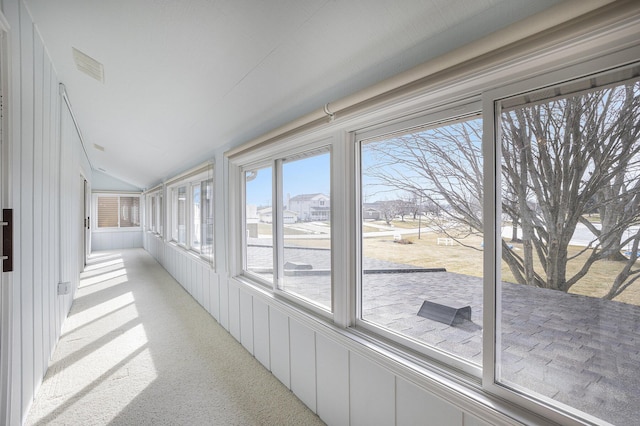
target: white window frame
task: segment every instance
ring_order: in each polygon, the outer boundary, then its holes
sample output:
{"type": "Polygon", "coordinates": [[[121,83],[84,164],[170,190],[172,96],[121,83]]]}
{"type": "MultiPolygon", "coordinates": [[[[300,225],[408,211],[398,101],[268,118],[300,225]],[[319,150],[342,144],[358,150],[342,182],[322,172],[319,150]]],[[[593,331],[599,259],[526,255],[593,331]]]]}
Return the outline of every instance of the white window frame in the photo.
{"type": "MultiPolygon", "coordinates": [[[[331,307],[328,309],[311,300],[296,295],[283,289],[284,255],[284,229],[282,221],[274,219],[276,232],[275,236],[274,251],[274,255],[277,265],[277,269],[274,269],[274,294],[286,299],[299,303],[319,314],[325,316],[331,316],[333,309],[333,279],[331,285],[332,289],[331,302],[331,307]]],[[[308,149],[299,149],[294,151],[290,151],[281,155],[275,161],[276,168],[275,172],[277,180],[273,183],[276,193],[276,203],[277,219],[281,218],[279,213],[284,211],[283,200],[284,200],[283,187],[283,163],[287,161],[287,156],[292,157],[300,156],[300,159],[310,158],[316,155],[323,154],[330,154],[330,169],[332,169],[333,156],[331,144],[322,143],[326,141],[319,141],[304,147],[308,149]]],[[[333,228],[330,237],[332,242],[334,237],[333,228]]],[[[333,262],[331,269],[333,272],[333,262]]]]}
{"type": "Polygon", "coordinates": [[[142,229],[144,217],[144,212],[143,205],[144,199],[141,193],[113,192],[97,191],[92,192],[93,218],[93,232],[111,232],[115,230],[122,231],[138,231],[142,229]],[[118,226],[112,227],[98,227],[98,197],[117,197],[118,201],[118,226]],[[138,209],[138,226],[122,227],[120,226],[121,212],[120,197],[127,197],[136,198],[139,200],[138,209]]]}
{"type": "Polygon", "coordinates": [[[146,195],[147,209],[147,231],[155,232],[156,225],[155,220],[154,210],[155,204],[155,195],[146,195]]]}
{"type": "MultiPolygon", "coordinates": [[[[213,175],[213,166],[211,164],[206,170],[193,174],[189,174],[185,177],[174,181],[169,185],[166,186],[166,192],[170,201],[160,208],[167,213],[167,221],[171,228],[167,241],[190,252],[213,265],[215,257],[215,234],[213,238],[214,243],[210,255],[202,252],[202,241],[200,247],[193,246],[192,232],[195,227],[193,220],[193,189],[196,185],[200,186],[203,182],[212,181],[213,201],[215,203],[215,178],[213,175]],[[180,232],[177,228],[178,212],[178,189],[184,187],[185,189],[185,239],[184,243],[178,241],[177,236],[174,231],[180,232]]],[[[215,216],[214,214],[215,206],[212,206],[211,213],[213,216],[213,225],[215,229],[215,216]]],[[[200,195],[202,203],[202,192],[200,195]]]]}
{"type": "Polygon", "coordinates": [[[156,210],[156,219],[155,217],[156,228],[154,232],[161,237],[164,235],[164,210],[163,205],[164,195],[163,191],[159,191],[155,196],[156,210]]]}
{"type": "MultiPolygon", "coordinates": [[[[216,200],[215,195],[215,179],[213,175],[209,175],[205,179],[201,181],[201,184],[206,182],[210,182],[211,188],[211,204],[209,207],[211,218],[212,235],[211,236],[212,240],[211,253],[209,254],[203,252],[202,248],[204,239],[202,234],[206,231],[202,227],[202,213],[203,209],[201,204],[201,233],[200,250],[199,252],[200,256],[213,264],[215,259],[215,204],[216,200]]],[[[200,192],[200,199],[202,204],[203,196],[202,189],[200,192]]]]}
{"type": "Polygon", "coordinates": [[[182,181],[168,188],[168,192],[171,194],[170,219],[171,230],[170,235],[170,241],[175,244],[182,247],[187,247],[186,241],[188,236],[189,226],[187,218],[188,213],[188,209],[187,207],[190,199],[190,195],[188,189],[188,184],[182,181]],[[185,225],[184,223],[185,242],[181,242],[179,237],[180,233],[179,214],[178,212],[179,206],[180,189],[184,188],[185,194],[185,225]]]}
{"type": "Polygon", "coordinates": [[[500,112],[497,104],[500,100],[545,87],[562,85],[576,80],[630,66],[630,55],[636,58],[635,64],[640,64],[640,47],[605,55],[561,69],[551,71],[485,92],[483,98],[483,109],[486,113],[484,120],[483,137],[485,164],[485,204],[484,208],[485,226],[485,252],[494,254],[485,258],[485,307],[485,316],[484,320],[487,331],[484,335],[483,386],[490,392],[560,422],[566,421],[568,417],[574,419],[585,419],[590,422],[598,423],[602,420],[573,408],[550,400],[544,402],[523,392],[519,392],[501,385],[497,380],[496,364],[497,360],[497,349],[493,343],[497,341],[497,324],[500,295],[496,284],[500,282],[501,260],[501,236],[499,222],[501,215],[501,205],[499,132],[495,129],[499,122],[500,112]],[[491,205],[486,200],[493,200],[495,204],[491,205]]]}
{"type": "MultiPolygon", "coordinates": [[[[276,197],[275,192],[275,161],[262,161],[257,163],[242,165],[239,169],[240,176],[239,177],[240,187],[237,193],[240,194],[241,203],[240,210],[241,214],[240,227],[241,232],[239,237],[240,243],[241,254],[239,258],[240,262],[236,270],[242,271],[238,274],[248,279],[255,282],[264,287],[273,287],[276,278],[274,273],[273,283],[247,269],[247,241],[245,237],[248,231],[246,225],[246,173],[253,171],[257,171],[271,168],[271,180],[272,192],[271,196],[272,208],[272,220],[271,224],[272,230],[272,237],[274,248],[276,243],[276,238],[275,221],[273,218],[273,201],[276,197]]],[[[276,271],[277,260],[274,252],[273,257],[273,270],[276,271]]]]}
{"type": "Polygon", "coordinates": [[[354,281],[355,285],[356,302],[353,327],[367,335],[378,336],[396,343],[401,346],[425,355],[431,359],[446,363],[455,369],[477,378],[478,383],[482,374],[482,367],[449,352],[445,352],[427,344],[362,319],[362,280],[363,274],[362,261],[363,257],[362,238],[362,206],[364,202],[361,179],[363,170],[361,166],[360,151],[362,143],[378,140],[382,140],[393,134],[407,132],[424,127],[435,127],[466,118],[481,117],[482,104],[479,95],[470,99],[466,99],[426,110],[417,114],[388,122],[381,127],[379,122],[370,127],[353,132],[352,138],[357,159],[354,169],[357,186],[356,190],[357,196],[354,200],[354,208],[357,213],[357,239],[358,251],[357,274],[354,281]]]}
{"type": "MultiPolygon", "coordinates": [[[[195,246],[194,235],[195,235],[196,223],[194,215],[195,215],[195,209],[194,190],[196,187],[200,190],[202,181],[198,182],[198,181],[192,182],[189,183],[188,192],[189,190],[189,200],[188,213],[189,233],[187,239],[187,244],[190,250],[200,253],[200,248],[195,246]]],[[[201,223],[196,225],[201,226],[201,223]]],[[[200,237],[201,240],[201,234],[200,237]]]]}
{"type": "MultiPolygon", "coordinates": [[[[331,309],[327,308],[307,299],[282,289],[283,254],[284,234],[279,212],[283,212],[282,175],[282,162],[288,158],[299,156],[304,157],[306,153],[326,151],[330,156],[330,176],[333,176],[335,143],[337,139],[333,136],[324,136],[320,138],[312,138],[298,137],[284,142],[275,149],[259,150],[250,155],[237,158],[229,165],[233,172],[230,183],[238,196],[235,200],[233,211],[238,213],[238,220],[234,222],[234,234],[237,241],[235,245],[235,260],[232,264],[233,275],[246,282],[254,284],[269,291],[273,296],[303,307],[317,315],[326,318],[333,318],[335,309],[335,288],[332,280],[331,309]],[[271,167],[272,176],[271,187],[273,251],[273,283],[252,272],[247,269],[246,210],[246,173],[252,171],[259,170],[271,167]],[[254,160],[260,158],[259,162],[254,160]]],[[[333,206],[333,194],[335,187],[335,180],[331,177],[331,200],[329,205],[333,206]]],[[[335,252],[332,246],[331,254],[332,278],[335,262],[335,252]]],[[[335,236],[335,229],[333,225],[333,207],[331,217],[331,241],[335,236]]]]}
{"type": "Polygon", "coordinates": [[[163,237],[163,214],[164,212],[162,207],[163,191],[164,190],[160,189],[149,192],[145,194],[146,202],[145,229],[149,232],[160,237],[163,237]]]}

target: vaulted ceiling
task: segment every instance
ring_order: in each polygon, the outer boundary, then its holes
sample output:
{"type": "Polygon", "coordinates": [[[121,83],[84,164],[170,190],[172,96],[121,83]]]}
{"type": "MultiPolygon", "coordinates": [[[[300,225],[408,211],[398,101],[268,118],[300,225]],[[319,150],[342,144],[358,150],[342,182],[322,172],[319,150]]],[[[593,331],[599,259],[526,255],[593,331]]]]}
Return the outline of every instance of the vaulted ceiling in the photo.
{"type": "Polygon", "coordinates": [[[560,0],[108,0],[25,0],[61,80],[65,86],[80,127],[93,168],[140,188],[147,188],[187,168],[211,158],[218,151],[240,144],[323,106],[552,6],[560,0]],[[104,77],[101,82],[79,70],[73,57],[74,48],[103,65],[104,77]]]}

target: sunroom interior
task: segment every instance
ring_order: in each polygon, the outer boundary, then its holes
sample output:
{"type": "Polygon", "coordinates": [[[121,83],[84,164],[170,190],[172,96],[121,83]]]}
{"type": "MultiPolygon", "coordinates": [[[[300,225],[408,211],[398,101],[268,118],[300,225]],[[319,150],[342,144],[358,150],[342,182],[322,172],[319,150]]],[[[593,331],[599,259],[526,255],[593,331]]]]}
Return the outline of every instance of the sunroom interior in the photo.
{"type": "Polygon", "coordinates": [[[0,164],[0,197],[3,209],[3,269],[0,293],[0,424],[23,424],[43,382],[88,261],[101,252],[136,250],[152,257],[203,310],[326,425],[637,424],[640,420],[640,262],[640,5],[637,1],[581,0],[232,1],[181,0],[89,1],[1,0],[0,5],[0,164]]]}

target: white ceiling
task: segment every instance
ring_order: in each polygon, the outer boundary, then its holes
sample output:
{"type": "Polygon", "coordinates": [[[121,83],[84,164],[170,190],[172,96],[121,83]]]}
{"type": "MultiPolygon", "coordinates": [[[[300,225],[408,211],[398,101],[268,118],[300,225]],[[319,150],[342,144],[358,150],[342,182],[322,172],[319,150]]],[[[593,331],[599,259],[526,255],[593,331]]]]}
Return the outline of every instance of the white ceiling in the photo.
{"type": "Polygon", "coordinates": [[[81,129],[92,166],[106,170],[107,174],[141,188],[147,188],[173,175],[210,158],[221,149],[237,145],[334,101],[456,48],[553,5],[560,0],[72,0],[26,0],[61,82],[65,85],[81,129]],[[73,60],[72,46],[104,64],[105,82],[98,82],[77,69],[73,60]],[[94,144],[104,147],[104,152],[94,148],[94,144]]]}

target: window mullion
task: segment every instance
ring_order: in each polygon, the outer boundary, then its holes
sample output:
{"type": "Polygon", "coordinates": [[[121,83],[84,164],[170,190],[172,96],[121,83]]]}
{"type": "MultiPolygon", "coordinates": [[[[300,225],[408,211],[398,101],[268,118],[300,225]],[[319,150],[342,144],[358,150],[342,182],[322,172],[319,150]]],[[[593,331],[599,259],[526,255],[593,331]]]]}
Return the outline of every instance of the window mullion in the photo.
{"type": "Polygon", "coordinates": [[[332,302],[334,318],[334,322],[341,327],[347,327],[353,324],[355,318],[354,309],[354,298],[350,296],[355,289],[354,253],[357,239],[354,228],[358,224],[349,218],[357,217],[357,209],[354,204],[354,176],[356,172],[353,145],[351,141],[352,136],[348,134],[338,134],[335,138],[345,138],[344,143],[337,144],[332,146],[331,171],[331,209],[332,271],[332,302]]]}
{"type": "Polygon", "coordinates": [[[193,228],[193,184],[187,183],[186,190],[188,194],[187,201],[185,208],[185,220],[186,232],[185,241],[187,249],[192,250],[193,248],[192,232],[193,228]]]}
{"type": "Polygon", "coordinates": [[[167,188],[167,211],[168,215],[167,220],[168,232],[168,241],[174,240],[174,232],[175,210],[177,207],[175,197],[175,188],[167,188]]]}
{"type": "Polygon", "coordinates": [[[207,228],[206,227],[207,219],[204,215],[208,216],[209,212],[208,208],[204,208],[207,198],[207,181],[206,179],[199,182],[198,184],[200,187],[200,198],[199,202],[200,218],[200,230],[199,235],[200,243],[200,247],[199,251],[200,255],[203,255],[203,248],[207,238],[206,233],[207,228]]]}
{"type": "Polygon", "coordinates": [[[273,244],[274,252],[274,289],[281,289],[283,285],[284,263],[284,235],[283,222],[280,218],[283,211],[283,187],[282,160],[276,160],[273,169],[273,180],[272,223],[274,235],[273,244]]]}
{"type": "Polygon", "coordinates": [[[170,205],[171,205],[170,209],[171,217],[170,215],[171,236],[171,240],[175,240],[177,244],[178,238],[178,198],[177,187],[173,187],[175,188],[171,188],[171,200],[170,205]]]}
{"type": "Polygon", "coordinates": [[[168,204],[166,201],[166,189],[163,189],[160,193],[158,203],[158,224],[160,228],[159,234],[160,233],[164,240],[166,240],[166,231],[167,227],[166,220],[166,205],[168,204]]]}
{"type": "Polygon", "coordinates": [[[497,252],[500,248],[498,242],[501,237],[497,230],[502,228],[496,223],[501,216],[500,212],[501,208],[496,195],[499,191],[500,178],[501,174],[496,168],[499,163],[498,158],[499,153],[497,147],[497,115],[492,99],[487,98],[483,100],[483,142],[484,194],[483,217],[484,230],[483,235],[484,246],[483,255],[483,266],[484,270],[483,279],[483,357],[482,382],[485,387],[492,387],[495,381],[496,353],[495,339],[496,331],[496,300],[496,285],[500,272],[500,257],[497,252]]]}
{"type": "MultiPolygon", "coordinates": [[[[235,251],[237,256],[239,253],[239,262],[234,262],[236,269],[233,273],[238,274],[244,270],[248,270],[248,257],[247,255],[249,242],[247,237],[248,233],[247,218],[248,213],[247,204],[247,177],[246,179],[247,174],[246,170],[239,169],[240,178],[237,186],[238,188],[240,203],[240,217],[241,217],[239,229],[240,229],[240,234],[238,238],[241,243],[239,252],[235,251]]],[[[231,207],[236,204],[230,203],[231,207]]],[[[231,217],[235,217],[234,215],[230,215],[231,217]]]]}

